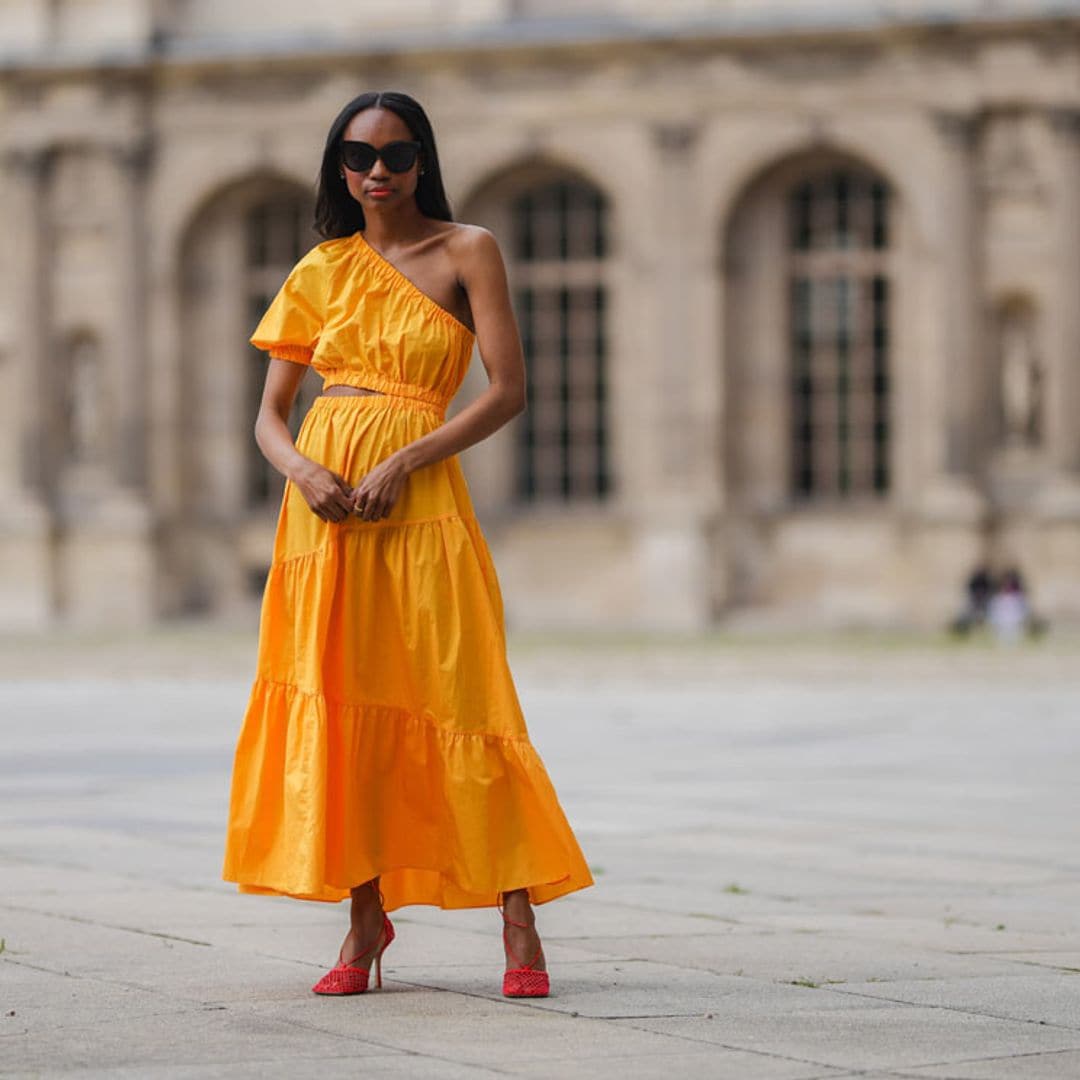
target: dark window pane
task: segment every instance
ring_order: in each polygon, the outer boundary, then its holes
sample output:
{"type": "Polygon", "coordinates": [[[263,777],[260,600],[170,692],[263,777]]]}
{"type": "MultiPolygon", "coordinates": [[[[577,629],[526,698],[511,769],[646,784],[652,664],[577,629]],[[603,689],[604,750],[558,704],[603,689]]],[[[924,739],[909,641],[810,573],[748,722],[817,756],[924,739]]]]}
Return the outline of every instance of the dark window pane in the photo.
{"type": "Polygon", "coordinates": [[[790,463],[793,496],[853,496],[887,489],[889,375],[889,281],[882,273],[867,270],[866,255],[887,246],[889,201],[887,185],[856,169],[833,169],[804,180],[791,189],[787,206],[790,250],[802,260],[791,277],[789,290],[791,419],[790,463]],[[833,251],[826,263],[817,256],[833,251]]]}
{"type": "MultiPolygon", "coordinates": [[[[605,325],[606,293],[600,284],[571,284],[568,278],[563,284],[524,285],[517,290],[515,299],[526,362],[528,407],[519,424],[517,456],[518,492],[520,498],[597,499],[611,490],[606,422],[608,389],[606,376],[607,330],[605,325]]],[[[528,282],[528,266],[541,262],[592,261],[608,251],[606,201],[601,193],[578,181],[563,180],[535,188],[512,201],[514,256],[520,266],[516,276],[528,282]]]]}

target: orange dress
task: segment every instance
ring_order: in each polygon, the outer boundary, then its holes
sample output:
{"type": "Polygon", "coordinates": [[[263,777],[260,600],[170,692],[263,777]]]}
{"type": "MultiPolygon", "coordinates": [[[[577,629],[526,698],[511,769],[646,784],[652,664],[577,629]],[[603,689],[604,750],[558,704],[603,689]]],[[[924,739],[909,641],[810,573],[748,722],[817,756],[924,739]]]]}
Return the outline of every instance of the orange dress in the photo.
{"type": "MultiPolygon", "coordinates": [[[[334,902],[349,897],[350,888],[379,874],[387,911],[411,903],[453,908],[495,906],[499,892],[527,886],[532,903],[542,903],[594,882],[526,727],[506,657],[502,600],[494,566],[476,518],[458,458],[454,455],[414,471],[387,517],[370,523],[354,515],[337,524],[320,520],[290,481],[285,486],[261,611],[257,670],[235,749],[223,873],[241,891],[334,902]]],[[[318,396],[304,418],[295,443],[300,452],[355,484],[389,454],[438,427],[465,376],[474,346],[473,332],[411,282],[357,233],[318,244],[296,264],[249,340],[271,356],[312,365],[327,383],[369,387],[383,395],[318,396]]]]}

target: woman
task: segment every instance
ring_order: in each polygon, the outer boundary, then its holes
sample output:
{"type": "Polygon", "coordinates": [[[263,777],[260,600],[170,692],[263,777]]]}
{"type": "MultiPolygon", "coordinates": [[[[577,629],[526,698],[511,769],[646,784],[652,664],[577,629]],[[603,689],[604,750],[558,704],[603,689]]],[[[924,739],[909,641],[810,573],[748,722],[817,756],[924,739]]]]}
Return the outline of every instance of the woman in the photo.
{"type": "Polygon", "coordinates": [[[351,924],[334,967],[311,989],[332,994],[364,992],[372,963],[381,987],[381,956],[395,934],[386,912],[416,902],[447,908],[498,906],[503,913],[506,996],[545,996],[550,985],[531,907],[594,883],[525,725],[506,658],[502,600],[493,565],[456,454],[506,424],[525,407],[524,364],[501,255],[491,232],[452,221],[429,120],[419,104],[405,93],[383,92],[356,97],[335,119],[326,141],[316,206],[316,226],[325,238],[296,264],[249,340],[271,357],[255,432],[260,449],[286,480],[261,616],[257,672],[235,751],[223,877],[243,891],[333,902],[351,896],[351,924]],[[444,424],[445,410],[466,374],[475,342],[488,375],[489,388],[444,424]],[[285,423],[307,364],[325,381],[293,442],[285,423]]]}

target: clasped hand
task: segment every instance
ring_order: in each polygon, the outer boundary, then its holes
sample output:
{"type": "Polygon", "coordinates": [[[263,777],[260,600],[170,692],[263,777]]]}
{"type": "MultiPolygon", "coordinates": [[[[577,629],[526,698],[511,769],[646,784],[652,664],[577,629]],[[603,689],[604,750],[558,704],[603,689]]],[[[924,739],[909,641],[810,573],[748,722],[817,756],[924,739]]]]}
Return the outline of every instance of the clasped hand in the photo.
{"type": "Polygon", "coordinates": [[[354,514],[366,521],[377,521],[387,516],[401,495],[408,473],[400,457],[391,455],[368,472],[355,487],[350,486],[341,475],[313,462],[294,478],[294,482],[313,512],[324,521],[339,522],[354,514]]]}

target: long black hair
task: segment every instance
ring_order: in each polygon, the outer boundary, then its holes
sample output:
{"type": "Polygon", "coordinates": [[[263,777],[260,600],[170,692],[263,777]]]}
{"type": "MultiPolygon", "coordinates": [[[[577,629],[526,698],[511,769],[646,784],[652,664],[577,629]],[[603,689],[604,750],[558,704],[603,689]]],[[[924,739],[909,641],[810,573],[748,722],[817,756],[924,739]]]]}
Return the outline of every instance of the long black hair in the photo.
{"type": "Polygon", "coordinates": [[[452,212],[444,190],[432,126],[422,106],[413,98],[405,93],[393,91],[371,91],[357,96],[344,107],[331,124],[326,142],[317,186],[314,224],[316,231],[326,239],[348,236],[365,227],[365,218],[361,204],[353,198],[341,173],[341,143],[346,129],[353,116],[366,109],[376,107],[388,109],[398,115],[421,145],[420,158],[425,171],[419,176],[415,197],[420,211],[428,217],[448,221],[453,221],[452,212]]]}

